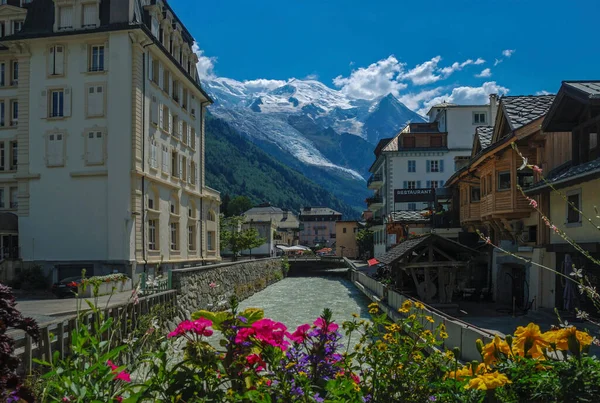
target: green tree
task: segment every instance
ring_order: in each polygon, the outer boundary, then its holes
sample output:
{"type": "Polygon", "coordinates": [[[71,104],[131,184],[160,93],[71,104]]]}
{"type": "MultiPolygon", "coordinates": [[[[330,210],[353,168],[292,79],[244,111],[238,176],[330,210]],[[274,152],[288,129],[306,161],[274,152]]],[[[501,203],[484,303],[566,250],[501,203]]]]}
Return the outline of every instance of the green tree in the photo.
{"type": "Polygon", "coordinates": [[[366,255],[370,257],[374,256],[374,235],[373,231],[367,228],[368,229],[363,229],[359,230],[356,237],[359,250],[359,255],[361,256],[366,255]]]}
{"type": "Polygon", "coordinates": [[[237,257],[241,251],[253,249],[261,245],[266,241],[264,238],[260,238],[258,232],[255,228],[241,229],[246,217],[240,216],[231,216],[233,217],[221,218],[220,232],[221,250],[227,249],[231,251],[233,255],[233,259],[237,261],[237,257]]]}
{"type": "Polygon", "coordinates": [[[238,216],[242,215],[245,212],[253,207],[251,200],[246,196],[236,196],[228,203],[227,213],[229,217],[238,216]]]}

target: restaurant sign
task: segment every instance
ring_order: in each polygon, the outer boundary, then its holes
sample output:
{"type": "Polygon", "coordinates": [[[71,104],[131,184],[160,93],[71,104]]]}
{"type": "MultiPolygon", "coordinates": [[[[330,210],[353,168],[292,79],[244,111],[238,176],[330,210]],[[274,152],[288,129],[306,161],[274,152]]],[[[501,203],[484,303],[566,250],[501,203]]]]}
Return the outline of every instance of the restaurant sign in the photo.
{"type": "Polygon", "coordinates": [[[412,202],[427,202],[435,200],[435,191],[431,187],[426,189],[395,189],[394,198],[395,203],[412,202]]]}

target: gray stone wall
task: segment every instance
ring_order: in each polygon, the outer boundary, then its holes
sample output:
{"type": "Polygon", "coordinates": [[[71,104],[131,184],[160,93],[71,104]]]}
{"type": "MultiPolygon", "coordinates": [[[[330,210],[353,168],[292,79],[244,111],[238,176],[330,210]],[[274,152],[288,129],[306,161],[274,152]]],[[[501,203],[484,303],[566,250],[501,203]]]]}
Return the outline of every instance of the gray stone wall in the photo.
{"type": "Polygon", "coordinates": [[[221,264],[182,269],[172,270],[172,286],[179,292],[177,300],[179,320],[189,319],[191,314],[196,311],[202,309],[214,311],[228,309],[230,298],[234,295],[241,301],[283,278],[280,259],[267,258],[262,259],[221,264]]]}

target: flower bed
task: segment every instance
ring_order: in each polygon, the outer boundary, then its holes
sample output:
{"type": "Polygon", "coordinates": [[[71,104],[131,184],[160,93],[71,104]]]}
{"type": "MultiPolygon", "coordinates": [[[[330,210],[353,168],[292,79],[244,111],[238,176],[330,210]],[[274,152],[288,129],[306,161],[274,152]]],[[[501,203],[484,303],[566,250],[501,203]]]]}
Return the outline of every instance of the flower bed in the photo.
{"type": "Polygon", "coordinates": [[[97,276],[83,279],[83,280],[79,286],[77,296],[80,298],[87,298],[111,294],[113,292],[120,292],[132,290],[132,280],[122,273],[117,273],[104,276],[97,276]]]}

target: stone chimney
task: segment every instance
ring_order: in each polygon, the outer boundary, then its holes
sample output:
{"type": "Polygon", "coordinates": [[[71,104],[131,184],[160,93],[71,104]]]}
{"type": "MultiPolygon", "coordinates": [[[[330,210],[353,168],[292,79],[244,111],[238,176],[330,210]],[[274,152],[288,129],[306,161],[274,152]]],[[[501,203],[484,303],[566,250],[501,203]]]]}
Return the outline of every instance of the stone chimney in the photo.
{"type": "Polygon", "coordinates": [[[498,102],[498,95],[496,94],[491,94],[489,95],[490,103],[490,114],[491,118],[489,124],[490,126],[494,126],[497,114],[498,102]]]}

